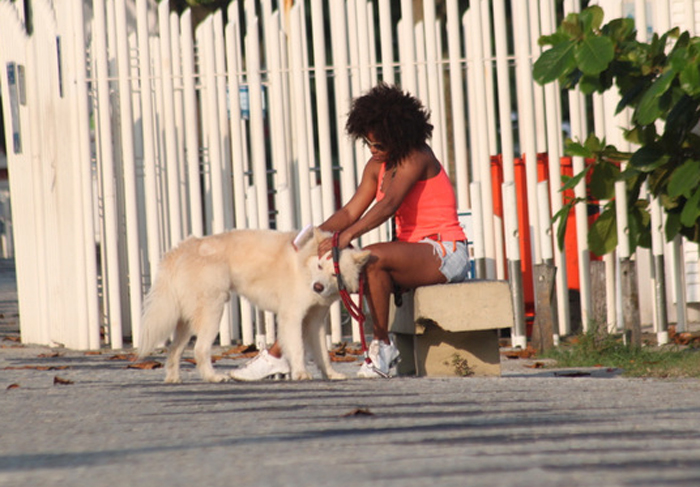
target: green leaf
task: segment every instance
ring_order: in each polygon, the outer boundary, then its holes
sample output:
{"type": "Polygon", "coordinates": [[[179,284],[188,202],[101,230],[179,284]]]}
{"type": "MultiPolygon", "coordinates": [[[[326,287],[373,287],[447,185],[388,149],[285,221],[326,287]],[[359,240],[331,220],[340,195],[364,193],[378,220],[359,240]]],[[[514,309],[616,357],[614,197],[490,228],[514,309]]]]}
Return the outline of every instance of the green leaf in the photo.
{"type": "Polygon", "coordinates": [[[576,66],[574,55],[574,50],[575,46],[574,42],[569,40],[556,45],[543,53],[534,64],[533,73],[533,77],[539,84],[543,85],[552,81],[571,72],[576,66]]]}
{"type": "Polygon", "coordinates": [[[667,115],[664,136],[664,140],[669,140],[671,144],[678,145],[678,142],[691,130],[698,124],[698,107],[700,99],[691,97],[687,95],[683,95],[676,103],[667,115]]]}
{"type": "Polygon", "coordinates": [[[599,200],[608,200],[614,198],[614,183],[618,180],[620,173],[620,169],[615,165],[609,162],[604,162],[599,163],[594,166],[591,175],[589,186],[590,193],[593,198],[599,200]]]}
{"type": "Polygon", "coordinates": [[[580,24],[579,26],[578,14],[574,13],[570,13],[566,18],[561,24],[559,29],[568,35],[572,38],[576,38],[582,35],[582,30],[580,24]]]}
{"type": "Polygon", "coordinates": [[[567,74],[559,78],[560,86],[562,89],[570,90],[574,89],[579,82],[583,74],[580,70],[574,69],[567,74]]]}
{"type": "Polygon", "coordinates": [[[584,143],[585,147],[592,153],[596,153],[602,150],[605,146],[605,141],[600,139],[593,133],[589,134],[589,135],[584,143]]]}
{"type": "Polygon", "coordinates": [[[565,239],[568,217],[573,207],[573,202],[569,202],[564,204],[560,210],[553,216],[552,220],[552,224],[555,224],[559,219],[559,224],[557,228],[557,243],[560,250],[563,250],[565,245],[565,239]]]}
{"type": "Polygon", "coordinates": [[[650,144],[657,140],[656,126],[653,124],[645,126],[636,125],[631,130],[624,130],[624,139],[636,145],[645,145],[650,144]]]}
{"type": "Polygon", "coordinates": [[[627,88],[620,87],[620,91],[622,96],[616,107],[615,113],[616,115],[629,106],[634,106],[637,101],[649,86],[647,79],[640,79],[627,88]]]}
{"type": "Polygon", "coordinates": [[[538,40],[538,45],[542,46],[549,45],[556,45],[570,40],[570,36],[564,33],[560,32],[556,32],[550,35],[545,35],[541,36],[538,40]]]}
{"type": "Polygon", "coordinates": [[[628,213],[628,223],[629,237],[632,253],[637,247],[650,248],[651,242],[650,214],[648,210],[648,200],[638,200],[630,209],[628,213]]]}
{"type": "Polygon", "coordinates": [[[669,161],[670,157],[668,154],[663,151],[659,144],[652,144],[643,146],[634,153],[630,159],[629,163],[636,170],[644,172],[650,172],[663,165],[669,161]]]}
{"type": "Polygon", "coordinates": [[[659,200],[663,208],[666,212],[668,214],[679,207],[679,199],[681,198],[675,197],[671,197],[666,193],[661,193],[659,196],[659,200]]]}
{"type": "Polygon", "coordinates": [[[598,218],[593,223],[590,228],[588,237],[589,249],[599,257],[613,251],[617,246],[617,228],[614,207],[608,206],[598,218]]]}
{"type": "Polygon", "coordinates": [[[665,234],[667,242],[671,240],[679,233],[681,228],[680,219],[680,214],[677,212],[667,212],[666,217],[665,234]]]}
{"type": "Polygon", "coordinates": [[[685,67],[689,61],[690,55],[688,48],[680,45],[681,44],[677,42],[673,50],[669,55],[667,63],[674,71],[678,72],[682,72],[685,67]]]}
{"type": "Polygon", "coordinates": [[[562,192],[567,190],[571,190],[575,188],[587,174],[591,168],[591,166],[589,166],[574,176],[569,178],[561,177],[564,183],[560,190],[562,192]]]}
{"type": "Polygon", "coordinates": [[[649,190],[653,195],[658,196],[666,192],[668,181],[673,170],[672,164],[666,164],[649,174],[647,181],[649,190]]]}
{"type": "Polygon", "coordinates": [[[565,142],[565,151],[567,155],[584,157],[588,158],[593,156],[592,151],[584,145],[578,142],[576,142],[568,138],[565,142]]]}
{"type": "Polygon", "coordinates": [[[581,92],[587,95],[597,92],[601,93],[605,91],[609,86],[604,85],[601,81],[600,77],[598,76],[583,75],[580,80],[579,85],[581,92]]]}
{"type": "Polygon", "coordinates": [[[695,190],[690,198],[686,202],[681,212],[680,219],[682,226],[687,227],[693,227],[700,216],[700,188],[695,188],[695,190]]]}
{"type": "Polygon", "coordinates": [[[657,78],[642,97],[635,113],[635,118],[639,124],[646,125],[652,123],[662,116],[664,111],[659,102],[662,96],[667,92],[676,76],[676,72],[672,70],[668,70],[657,78]]]}
{"type": "Polygon", "coordinates": [[[615,146],[607,145],[600,153],[600,157],[610,161],[619,162],[629,160],[632,154],[628,152],[622,152],[618,150],[615,146]]]}
{"type": "Polygon", "coordinates": [[[690,61],[687,65],[686,64],[680,73],[679,79],[684,92],[691,96],[697,96],[700,92],[700,66],[695,62],[690,61]]]}
{"type": "Polygon", "coordinates": [[[587,8],[582,11],[579,16],[581,22],[582,22],[584,31],[589,32],[592,30],[597,30],[601,27],[604,17],[604,13],[602,8],[598,6],[594,5],[587,8]]]}
{"type": "Polygon", "coordinates": [[[628,18],[619,18],[612,20],[601,29],[602,33],[610,37],[614,42],[619,43],[627,41],[633,41],[636,33],[634,19],[628,18]]]}
{"type": "Polygon", "coordinates": [[[684,196],[689,199],[693,191],[700,185],[700,161],[688,159],[673,171],[669,180],[668,187],[668,195],[672,198],[680,196],[684,196]]]}
{"type": "Polygon", "coordinates": [[[581,42],[576,46],[575,53],[575,58],[579,68],[584,74],[591,75],[596,75],[607,69],[614,56],[614,46],[612,40],[607,37],[601,37],[589,34],[586,34],[581,42]]]}

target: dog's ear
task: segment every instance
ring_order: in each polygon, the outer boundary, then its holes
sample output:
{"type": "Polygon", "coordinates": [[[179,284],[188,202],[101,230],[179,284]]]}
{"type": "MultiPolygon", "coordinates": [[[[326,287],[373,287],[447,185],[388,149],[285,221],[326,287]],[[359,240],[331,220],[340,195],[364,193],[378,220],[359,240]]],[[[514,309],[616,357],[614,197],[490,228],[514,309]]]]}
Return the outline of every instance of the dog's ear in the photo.
{"type": "Polygon", "coordinates": [[[314,239],[317,246],[322,242],[325,240],[333,237],[333,233],[319,229],[319,228],[315,227],[314,230],[314,239]]]}
{"type": "Polygon", "coordinates": [[[297,251],[303,247],[311,238],[315,236],[315,235],[318,230],[310,224],[304,227],[295,238],[293,244],[297,251]]]}
{"type": "Polygon", "coordinates": [[[353,254],[353,258],[355,262],[358,266],[363,267],[368,261],[371,255],[371,251],[367,250],[363,251],[354,252],[353,254]]]}
{"type": "Polygon", "coordinates": [[[318,227],[314,227],[314,238],[317,244],[321,243],[323,241],[332,236],[333,235],[329,232],[324,231],[319,229],[318,227]]]}

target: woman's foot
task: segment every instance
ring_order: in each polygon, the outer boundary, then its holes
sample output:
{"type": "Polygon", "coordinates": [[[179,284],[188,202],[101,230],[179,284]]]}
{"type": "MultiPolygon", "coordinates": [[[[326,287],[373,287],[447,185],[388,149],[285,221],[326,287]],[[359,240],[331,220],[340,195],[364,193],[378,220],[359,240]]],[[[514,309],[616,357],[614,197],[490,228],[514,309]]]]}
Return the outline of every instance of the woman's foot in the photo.
{"type": "Polygon", "coordinates": [[[240,381],[258,381],[278,374],[287,375],[291,372],[288,361],[283,357],[276,357],[270,354],[267,350],[262,350],[258,355],[241,367],[230,372],[231,377],[235,380],[240,381]]]}
{"type": "Polygon", "coordinates": [[[389,344],[378,340],[373,340],[370,344],[368,352],[370,362],[365,361],[362,365],[358,373],[358,377],[363,378],[391,377],[393,371],[392,370],[398,363],[400,359],[400,354],[392,340],[389,344]]]}

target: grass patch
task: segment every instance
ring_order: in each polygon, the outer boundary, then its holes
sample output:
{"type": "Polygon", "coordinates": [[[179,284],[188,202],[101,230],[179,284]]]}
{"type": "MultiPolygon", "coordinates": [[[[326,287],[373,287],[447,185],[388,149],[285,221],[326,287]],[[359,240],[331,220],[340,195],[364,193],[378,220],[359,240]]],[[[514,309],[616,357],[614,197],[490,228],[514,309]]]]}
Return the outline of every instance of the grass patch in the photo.
{"type": "Polygon", "coordinates": [[[685,378],[700,378],[700,353],[697,348],[672,344],[661,347],[654,346],[632,347],[625,345],[619,335],[598,334],[593,330],[576,337],[541,356],[556,360],[558,367],[606,367],[622,369],[625,376],[630,377],[685,378]]]}

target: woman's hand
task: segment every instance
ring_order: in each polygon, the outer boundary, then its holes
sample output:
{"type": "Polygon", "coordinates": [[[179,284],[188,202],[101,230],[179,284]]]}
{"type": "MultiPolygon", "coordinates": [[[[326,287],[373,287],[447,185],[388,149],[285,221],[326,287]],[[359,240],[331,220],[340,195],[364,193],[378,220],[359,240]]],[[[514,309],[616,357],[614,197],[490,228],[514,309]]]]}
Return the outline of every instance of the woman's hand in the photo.
{"type": "Polygon", "coordinates": [[[319,243],[318,250],[318,256],[319,258],[323,257],[326,253],[332,250],[332,238],[327,238],[319,243]]]}
{"type": "MultiPolygon", "coordinates": [[[[333,238],[328,238],[319,243],[318,250],[318,256],[321,257],[332,250],[333,246],[333,238]]],[[[342,249],[350,245],[350,240],[342,231],[339,236],[338,243],[338,248],[342,249]]]]}

